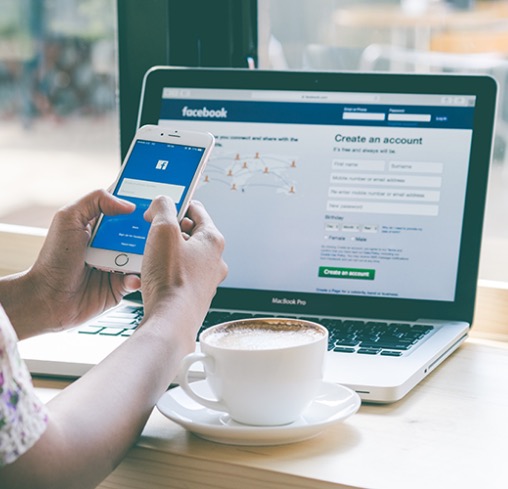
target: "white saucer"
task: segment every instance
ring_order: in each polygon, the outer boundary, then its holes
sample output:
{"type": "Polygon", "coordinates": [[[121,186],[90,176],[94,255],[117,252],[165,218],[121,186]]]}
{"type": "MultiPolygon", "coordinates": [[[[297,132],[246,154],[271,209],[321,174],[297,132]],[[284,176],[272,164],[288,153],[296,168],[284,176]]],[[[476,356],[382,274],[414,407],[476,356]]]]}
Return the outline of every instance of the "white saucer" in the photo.
{"type": "MultiPolygon", "coordinates": [[[[346,387],[336,384],[323,382],[319,394],[299,419],[291,424],[280,426],[251,426],[238,423],[232,420],[227,413],[215,411],[204,407],[189,398],[180,387],[173,388],[165,393],[158,401],[157,407],[162,414],[185,428],[191,432],[205,439],[225,444],[259,446],[264,445],[277,445],[300,441],[316,436],[329,426],[342,421],[353,414],[360,408],[361,400],[357,393],[346,387]]],[[[212,397],[206,380],[194,382],[193,387],[197,392],[206,397],[212,397]]]]}

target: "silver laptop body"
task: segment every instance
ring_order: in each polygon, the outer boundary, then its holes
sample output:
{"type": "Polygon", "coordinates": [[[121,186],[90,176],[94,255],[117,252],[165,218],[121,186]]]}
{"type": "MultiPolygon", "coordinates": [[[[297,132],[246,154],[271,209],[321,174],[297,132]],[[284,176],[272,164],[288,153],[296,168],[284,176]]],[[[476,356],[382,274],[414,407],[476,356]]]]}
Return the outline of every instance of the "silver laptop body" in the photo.
{"type": "MultiPolygon", "coordinates": [[[[355,388],[365,402],[392,402],[400,399],[466,340],[473,315],[488,169],[490,161],[496,90],[495,82],[487,76],[347,73],[316,73],[156,67],[148,72],[143,83],[138,124],[154,123],[213,132],[217,143],[195,197],[204,203],[227,241],[225,256],[230,272],[215,298],[205,326],[237,317],[268,316],[303,317],[327,325],[331,337],[325,379],[355,388]]],[[[80,376],[131,335],[142,317],[142,299],[135,295],[114,310],[74,330],[22,341],[19,350],[34,374],[80,376]]]]}

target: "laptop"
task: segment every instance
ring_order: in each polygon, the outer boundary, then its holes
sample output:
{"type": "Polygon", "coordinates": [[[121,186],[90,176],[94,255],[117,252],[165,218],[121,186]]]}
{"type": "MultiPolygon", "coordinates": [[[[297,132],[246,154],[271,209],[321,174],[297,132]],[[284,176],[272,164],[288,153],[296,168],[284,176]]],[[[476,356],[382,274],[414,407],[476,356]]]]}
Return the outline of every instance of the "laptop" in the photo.
{"type": "MultiPolygon", "coordinates": [[[[217,142],[196,193],[226,238],[225,258],[230,273],[218,290],[203,327],[236,318],[261,316],[300,317],[324,324],[331,334],[324,379],[354,388],[365,401],[385,403],[399,400],[438,366],[467,338],[473,319],[482,228],[495,113],[496,83],[491,77],[479,75],[309,72],[154,67],[145,75],[137,126],[149,123],[213,132],[217,142]]],[[[136,294],[106,314],[74,330],[20,342],[21,354],[34,374],[80,376],[134,332],[143,314],[142,300],[136,294]]],[[[203,373],[196,369],[196,380],[203,373]]]]}

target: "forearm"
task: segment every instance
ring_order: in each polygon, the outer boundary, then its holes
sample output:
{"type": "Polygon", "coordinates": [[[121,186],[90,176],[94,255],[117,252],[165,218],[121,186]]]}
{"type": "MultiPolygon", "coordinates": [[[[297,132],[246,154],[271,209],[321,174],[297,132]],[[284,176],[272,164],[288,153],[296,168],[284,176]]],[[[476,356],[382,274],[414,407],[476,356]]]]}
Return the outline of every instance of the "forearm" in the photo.
{"type": "Polygon", "coordinates": [[[11,467],[7,467],[1,477],[12,477],[5,482],[15,483],[15,487],[34,489],[38,487],[93,488],[112,471],[138,437],[157,400],[174,379],[180,361],[193,347],[192,335],[188,331],[183,335],[177,331],[181,328],[195,329],[195,325],[188,323],[182,313],[166,318],[162,337],[160,325],[146,324],[105,360],[65,390],[49,403],[50,420],[47,430],[37,444],[11,467]]]}
{"type": "Polygon", "coordinates": [[[0,302],[16,331],[18,338],[23,339],[43,331],[44,329],[45,305],[37,299],[37,293],[35,285],[32,281],[28,272],[23,272],[0,278],[0,302]]]}

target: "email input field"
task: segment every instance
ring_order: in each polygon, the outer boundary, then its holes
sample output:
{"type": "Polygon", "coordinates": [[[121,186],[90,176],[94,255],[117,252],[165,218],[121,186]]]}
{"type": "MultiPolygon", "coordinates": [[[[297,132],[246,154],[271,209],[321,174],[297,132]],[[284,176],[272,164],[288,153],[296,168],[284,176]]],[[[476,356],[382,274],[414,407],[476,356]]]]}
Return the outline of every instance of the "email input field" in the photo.
{"type": "Polygon", "coordinates": [[[427,176],[399,175],[369,175],[357,173],[345,174],[347,173],[331,173],[331,183],[343,185],[345,184],[360,185],[387,186],[400,187],[414,187],[437,188],[441,187],[442,181],[441,177],[427,176]]]}
{"type": "Polygon", "coordinates": [[[385,113],[361,112],[343,112],[343,120],[361,120],[380,121],[384,121],[386,116],[385,113]]]}
{"type": "Polygon", "coordinates": [[[130,197],[151,200],[160,195],[164,195],[170,197],[176,204],[179,203],[185,189],[184,186],[175,185],[143,180],[140,180],[125,178],[122,183],[118,192],[118,195],[122,197],[130,197]]]}

